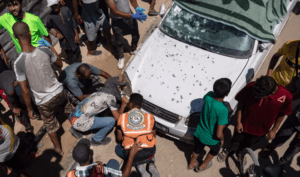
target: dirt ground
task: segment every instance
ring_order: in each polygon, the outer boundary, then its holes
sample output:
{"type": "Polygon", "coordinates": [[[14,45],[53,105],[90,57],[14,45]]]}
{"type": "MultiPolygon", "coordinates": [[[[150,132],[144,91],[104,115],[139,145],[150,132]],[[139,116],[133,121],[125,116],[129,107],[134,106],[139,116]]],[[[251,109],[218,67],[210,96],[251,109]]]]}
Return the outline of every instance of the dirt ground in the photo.
{"type": "MultiPolygon", "coordinates": [[[[170,138],[158,133],[157,140],[157,151],[155,156],[157,168],[162,177],[173,177],[186,176],[195,177],[200,175],[205,176],[217,177],[221,176],[225,177],[238,176],[236,167],[233,160],[229,158],[229,164],[218,163],[216,159],[213,160],[213,165],[210,169],[199,174],[186,170],[187,164],[190,159],[191,154],[193,150],[192,146],[170,138]]],[[[30,175],[34,177],[62,177],[68,169],[73,163],[71,155],[72,149],[78,140],[69,133],[70,124],[66,117],[62,116],[59,119],[63,127],[58,133],[61,140],[62,146],[64,153],[63,157],[59,156],[52,150],[53,146],[47,133],[40,142],[44,145],[39,150],[37,155],[27,170],[30,175]]],[[[288,22],[263,65],[254,79],[266,73],[269,62],[272,56],[282,45],[286,41],[300,38],[300,21],[299,16],[292,13],[288,22]]],[[[117,67],[117,59],[101,45],[98,49],[102,51],[102,55],[98,57],[92,57],[86,56],[87,51],[86,46],[82,46],[81,50],[83,57],[82,62],[91,64],[105,71],[113,76],[118,76],[120,72],[117,67]]],[[[106,162],[112,158],[116,159],[122,164],[122,160],[118,158],[114,151],[116,145],[114,131],[107,135],[113,139],[112,143],[105,146],[93,147],[94,155],[94,161],[99,161],[106,162]]],[[[158,15],[157,17],[148,17],[146,22],[138,24],[141,38],[139,43],[139,47],[144,40],[148,37],[161,19],[158,15]]],[[[16,133],[23,132],[24,130],[23,126],[18,123],[13,121],[11,111],[6,107],[1,108],[0,117],[13,126],[16,133]]],[[[300,176],[300,157],[298,154],[293,160],[291,166],[285,166],[285,176],[293,177],[300,176]]],[[[271,162],[278,162],[279,158],[282,156],[290,142],[279,148],[272,154],[272,158],[268,159],[262,159],[259,154],[259,162],[263,165],[271,164],[271,162]]],[[[267,139],[263,139],[253,148],[258,155],[260,151],[268,142],[267,139]]],[[[167,8],[172,4],[172,0],[157,0],[156,8],[157,12],[163,2],[167,8]]],[[[35,120],[31,122],[35,128],[35,134],[43,126],[42,121],[35,120]]],[[[232,134],[233,127],[231,124],[225,132],[227,145],[232,134]]],[[[143,8],[147,9],[146,14],[149,8],[149,2],[146,0],[139,1],[138,4],[143,8]]],[[[64,68],[68,65],[64,54],[60,51],[59,43],[54,47],[65,61],[64,68]]],[[[124,42],[131,44],[131,36],[126,36],[124,42]]],[[[133,167],[132,177],[140,176],[133,167]]],[[[127,52],[125,55],[126,62],[132,56],[127,52]]],[[[206,154],[202,153],[198,159],[201,163],[201,158],[206,154]]],[[[66,4],[71,4],[68,0],[66,4]]]]}

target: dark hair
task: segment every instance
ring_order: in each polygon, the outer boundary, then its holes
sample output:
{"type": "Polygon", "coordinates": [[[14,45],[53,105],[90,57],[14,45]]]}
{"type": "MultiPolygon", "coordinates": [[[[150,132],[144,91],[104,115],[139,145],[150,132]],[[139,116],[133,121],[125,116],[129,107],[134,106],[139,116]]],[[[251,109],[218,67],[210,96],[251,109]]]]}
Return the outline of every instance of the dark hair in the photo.
{"type": "Polygon", "coordinates": [[[216,97],[219,98],[223,98],[230,92],[232,83],[228,78],[223,78],[216,80],[213,86],[213,90],[216,97]]]}
{"type": "Polygon", "coordinates": [[[77,69],[76,71],[78,75],[81,75],[79,76],[84,77],[86,72],[92,69],[86,64],[81,64],[77,69]]]}
{"type": "Polygon", "coordinates": [[[137,93],[132,93],[134,94],[131,94],[129,102],[133,104],[135,107],[141,108],[143,103],[143,96],[137,93]]]}
{"type": "Polygon", "coordinates": [[[13,27],[13,32],[16,38],[19,39],[28,39],[26,38],[30,37],[29,31],[30,33],[29,26],[27,24],[21,21],[17,21],[13,26],[12,29],[13,27]]]}
{"type": "Polygon", "coordinates": [[[22,0],[6,0],[6,4],[11,3],[12,4],[16,1],[18,1],[22,6],[22,0]]]}
{"type": "Polygon", "coordinates": [[[257,79],[253,86],[253,94],[256,99],[260,99],[266,96],[268,96],[274,92],[276,88],[277,84],[275,80],[272,77],[268,76],[261,76],[261,77],[257,79]]]}

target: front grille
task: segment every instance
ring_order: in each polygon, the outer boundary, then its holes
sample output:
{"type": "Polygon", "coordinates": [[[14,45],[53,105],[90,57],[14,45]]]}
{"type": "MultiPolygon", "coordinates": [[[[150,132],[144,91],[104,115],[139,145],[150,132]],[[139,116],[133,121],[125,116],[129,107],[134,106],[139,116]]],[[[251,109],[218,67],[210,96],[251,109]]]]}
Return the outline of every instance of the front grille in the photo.
{"type": "Polygon", "coordinates": [[[143,105],[142,109],[143,108],[146,111],[167,121],[173,123],[177,123],[179,120],[179,115],[175,114],[160,107],[146,100],[144,100],[143,105]]]}

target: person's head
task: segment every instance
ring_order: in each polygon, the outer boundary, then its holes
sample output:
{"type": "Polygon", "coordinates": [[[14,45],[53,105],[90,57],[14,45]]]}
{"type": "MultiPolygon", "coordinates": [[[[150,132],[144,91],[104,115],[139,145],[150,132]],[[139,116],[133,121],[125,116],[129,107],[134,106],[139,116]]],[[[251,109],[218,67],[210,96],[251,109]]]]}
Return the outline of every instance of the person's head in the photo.
{"type": "Polygon", "coordinates": [[[216,98],[223,98],[228,95],[231,89],[232,82],[227,78],[223,78],[216,80],[213,86],[213,90],[216,98]]]}
{"type": "Polygon", "coordinates": [[[51,7],[52,11],[57,12],[59,12],[60,8],[60,5],[59,0],[47,0],[47,6],[50,7],[51,7]]]}
{"type": "Polygon", "coordinates": [[[274,94],[275,93],[276,93],[277,84],[275,80],[272,77],[268,76],[262,76],[256,80],[253,86],[253,94],[256,99],[262,99],[274,94]]]}
{"type": "Polygon", "coordinates": [[[89,79],[91,76],[91,68],[86,64],[81,64],[77,69],[76,71],[77,75],[80,79],[89,79]]]}
{"type": "Polygon", "coordinates": [[[31,33],[29,29],[29,26],[25,23],[21,21],[17,21],[13,26],[12,28],[13,28],[14,37],[18,39],[19,41],[20,42],[25,41],[30,42],[31,40],[31,33]]]}
{"type": "Polygon", "coordinates": [[[90,141],[88,139],[84,138],[80,140],[74,148],[72,154],[73,158],[76,162],[80,164],[80,166],[84,166],[90,164],[90,159],[92,158],[92,154],[90,148],[90,141]]]}
{"type": "Polygon", "coordinates": [[[22,0],[7,0],[7,5],[10,12],[14,17],[18,17],[19,16],[23,14],[21,14],[22,10],[22,0]]]}
{"type": "Polygon", "coordinates": [[[129,109],[138,108],[140,109],[142,107],[143,103],[143,96],[137,93],[134,93],[130,95],[129,104],[128,102],[129,109]]]}

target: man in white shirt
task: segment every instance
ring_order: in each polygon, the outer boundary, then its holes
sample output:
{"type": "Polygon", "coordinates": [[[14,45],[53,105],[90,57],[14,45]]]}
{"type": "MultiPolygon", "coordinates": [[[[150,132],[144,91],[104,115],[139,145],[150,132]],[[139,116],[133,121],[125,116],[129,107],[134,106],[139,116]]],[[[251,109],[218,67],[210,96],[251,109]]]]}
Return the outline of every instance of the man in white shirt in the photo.
{"type": "Polygon", "coordinates": [[[18,40],[22,48],[22,52],[15,62],[14,66],[16,74],[17,80],[19,83],[21,88],[22,96],[27,108],[29,117],[33,119],[33,112],[31,107],[30,92],[27,86],[28,81],[31,90],[35,99],[35,102],[41,115],[43,121],[50,138],[54,146],[55,151],[61,155],[63,154],[56,132],[60,127],[60,126],[56,118],[59,108],[64,107],[67,103],[67,97],[63,90],[62,84],[57,80],[54,72],[51,67],[51,63],[61,68],[62,64],[60,57],[53,54],[54,49],[48,42],[43,39],[39,41],[39,44],[50,47],[51,49],[44,47],[36,48],[31,45],[31,37],[28,25],[24,22],[18,21],[13,25],[13,29],[14,35],[18,40]]]}

